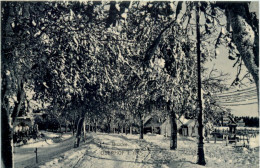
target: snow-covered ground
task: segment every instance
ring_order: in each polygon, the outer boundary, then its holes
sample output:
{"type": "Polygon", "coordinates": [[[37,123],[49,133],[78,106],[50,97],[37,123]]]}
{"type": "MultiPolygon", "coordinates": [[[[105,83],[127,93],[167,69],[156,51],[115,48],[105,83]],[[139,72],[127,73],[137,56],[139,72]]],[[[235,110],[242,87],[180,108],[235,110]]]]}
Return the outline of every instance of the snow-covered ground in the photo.
{"type": "Polygon", "coordinates": [[[28,141],[28,143],[22,146],[18,147],[18,146],[14,147],[14,158],[15,168],[21,168],[29,166],[30,167],[35,167],[36,165],[35,150],[37,147],[38,161],[40,162],[44,162],[51,159],[51,158],[72,148],[72,141],[73,143],[72,134],[70,133],[66,133],[61,136],[61,134],[59,133],[45,132],[40,132],[44,134],[44,137],[39,139],[34,140],[32,139],[28,141]]]}
{"type": "MultiPolygon", "coordinates": [[[[169,139],[159,135],[145,135],[143,140],[139,140],[137,135],[112,134],[94,133],[89,133],[87,139],[88,139],[86,143],[81,143],[80,148],[72,148],[63,153],[51,158],[47,162],[37,165],[38,167],[43,168],[98,168],[102,167],[111,168],[140,168],[138,167],[147,168],[155,168],[159,167],[166,168],[196,168],[209,167],[213,168],[217,167],[230,168],[237,168],[235,167],[244,168],[259,168],[259,136],[250,139],[251,145],[252,145],[249,149],[241,147],[236,147],[230,144],[227,147],[225,142],[216,144],[212,141],[209,143],[205,142],[204,147],[205,155],[207,164],[204,166],[200,166],[196,164],[197,154],[197,142],[195,138],[179,137],[178,140],[178,149],[174,151],[169,150],[169,139]]],[[[69,141],[68,145],[73,146],[73,141],[69,141]]]]}

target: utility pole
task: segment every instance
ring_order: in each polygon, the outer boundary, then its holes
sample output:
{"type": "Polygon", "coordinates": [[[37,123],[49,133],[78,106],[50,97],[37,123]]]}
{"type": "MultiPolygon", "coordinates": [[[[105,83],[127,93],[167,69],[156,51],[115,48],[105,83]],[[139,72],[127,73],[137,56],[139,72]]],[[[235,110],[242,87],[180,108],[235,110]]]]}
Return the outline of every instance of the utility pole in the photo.
{"type": "Polygon", "coordinates": [[[200,71],[201,67],[200,54],[201,56],[200,43],[201,45],[200,36],[200,14],[199,16],[200,8],[200,2],[197,2],[196,5],[196,26],[197,42],[196,46],[197,50],[197,65],[198,89],[198,108],[199,112],[198,119],[198,132],[199,136],[198,145],[198,154],[197,152],[198,157],[197,164],[202,165],[206,165],[204,153],[203,140],[203,116],[202,109],[201,90],[201,73],[200,71]]]}

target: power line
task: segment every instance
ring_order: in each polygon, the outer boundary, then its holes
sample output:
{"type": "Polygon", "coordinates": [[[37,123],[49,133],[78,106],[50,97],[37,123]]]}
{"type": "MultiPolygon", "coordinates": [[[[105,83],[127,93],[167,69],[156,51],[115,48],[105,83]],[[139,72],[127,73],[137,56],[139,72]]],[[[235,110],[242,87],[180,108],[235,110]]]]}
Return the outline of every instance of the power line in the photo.
{"type": "Polygon", "coordinates": [[[244,98],[245,99],[250,98],[257,97],[257,94],[250,94],[246,95],[242,95],[230,97],[219,97],[221,98],[215,97],[216,100],[220,100],[233,99],[243,99],[244,98]]]}
{"type": "Polygon", "coordinates": [[[238,102],[244,101],[253,100],[257,100],[257,97],[246,97],[246,98],[232,99],[227,99],[225,100],[226,102],[231,101],[240,101],[238,102]]]}
{"type": "Polygon", "coordinates": [[[252,103],[238,104],[220,104],[218,105],[225,106],[236,106],[247,105],[254,104],[258,104],[258,102],[252,102],[252,103]]]}
{"type": "Polygon", "coordinates": [[[257,100],[257,98],[253,98],[249,99],[243,99],[242,101],[242,99],[235,101],[227,101],[223,102],[219,101],[218,103],[236,103],[243,102],[251,100],[257,100]]]}
{"type": "Polygon", "coordinates": [[[211,98],[218,99],[222,99],[220,100],[225,99],[230,99],[235,98],[236,99],[241,98],[245,98],[243,97],[248,98],[249,98],[257,96],[257,94],[253,94],[251,93],[249,94],[240,95],[230,96],[217,97],[213,97],[211,98]]]}
{"type": "Polygon", "coordinates": [[[232,99],[247,98],[251,98],[256,96],[258,95],[250,93],[249,94],[237,95],[233,96],[229,96],[215,97],[212,98],[222,100],[225,99],[232,99]]]}
{"type": "Polygon", "coordinates": [[[256,97],[258,96],[255,94],[249,94],[247,95],[242,95],[230,97],[213,97],[214,99],[219,100],[236,99],[241,99],[246,98],[244,99],[256,97]]]}
{"type": "Polygon", "coordinates": [[[219,92],[215,94],[217,94],[219,93],[220,94],[228,94],[233,93],[240,92],[248,90],[255,89],[255,87],[253,86],[251,87],[239,90],[235,90],[228,92],[224,93],[220,92],[222,93],[219,92]]]}
{"type": "Polygon", "coordinates": [[[257,93],[257,92],[256,88],[255,90],[250,90],[246,92],[238,93],[226,95],[215,95],[213,96],[220,97],[226,97],[230,96],[241,95],[251,93],[257,93]]]}
{"type": "Polygon", "coordinates": [[[257,96],[251,95],[253,96],[244,96],[234,97],[220,98],[215,98],[212,100],[219,101],[237,101],[251,99],[257,99],[257,96]]]}
{"type": "MultiPolygon", "coordinates": [[[[251,87],[249,88],[248,88],[240,90],[234,91],[223,93],[218,93],[220,94],[228,94],[233,93],[247,91],[245,90],[257,89],[255,87],[251,87]]],[[[216,93],[217,96],[219,94],[217,93],[216,93]]]]}
{"type": "Polygon", "coordinates": [[[254,96],[250,97],[246,97],[234,98],[220,99],[215,99],[216,102],[227,103],[238,102],[242,102],[246,101],[244,102],[249,101],[256,100],[257,101],[258,100],[257,96],[254,96]]]}

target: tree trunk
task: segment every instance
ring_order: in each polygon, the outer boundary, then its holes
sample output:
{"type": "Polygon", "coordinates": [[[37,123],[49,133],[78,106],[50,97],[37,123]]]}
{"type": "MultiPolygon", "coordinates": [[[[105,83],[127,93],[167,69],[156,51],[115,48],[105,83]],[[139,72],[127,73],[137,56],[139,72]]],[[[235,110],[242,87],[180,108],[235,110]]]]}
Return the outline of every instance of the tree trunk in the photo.
{"type": "Polygon", "coordinates": [[[74,145],[74,149],[75,148],[79,147],[81,132],[83,124],[83,118],[80,118],[77,125],[76,137],[74,145]]]}
{"type": "Polygon", "coordinates": [[[16,103],[12,114],[11,114],[9,101],[6,94],[10,94],[13,90],[11,83],[8,82],[8,78],[7,71],[10,68],[12,72],[14,70],[10,67],[14,65],[16,64],[11,60],[15,60],[17,58],[17,54],[13,54],[12,56],[8,56],[10,51],[6,52],[11,49],[15,52],[14,45],[9,45],[10,39],[15,40],[13,37],[17,36],[17,33],[13,31],[11,25],[15,18],[15,14],[13,14],[18,12],[16,6],[9,2],[1,2],[1,6],[4,7],[4,11],[2,14],[2,25],[1,30],[2,36],[1,41],[2,46],[6,46],[1,50],[1,87],[2,85],[1,92],[1,148],[1,167],[10,168],[14,167],[13,160],[13,125],[20,110],[21,104],[25,96],[25,94],[23,90],[23,86],[21,86],[18,81],[17,103],[16,103]]]}
{"type": "Polygon", "coordinates": [[[120,131],[120,126],[118,122],[118,131],[117,131],[119,135],[120,131]]]}
{"type": "Polygon", "coordinates": [[[67,133],[67,120],[65,118],[65,133],[67,133]]]}
{"type": "Polygon", "coordinates": [[[76,137],[74,145],[74,148],[80,147],[79,146],[81,135],[81,133],[82,129],[85,116],[85,112],[82,112],[82,115],[78,122],[77,126],[76,137]]]}
{"type": "Polygon", "coordinates": [[[60,121],[59,123],[59,127],[60,131],[58,132],[62,133],[62,127],[60,121]]]}
{"type": "MultiPolygon", "coordinates": [[[[110,133],[111,131],[111,126],[109,122],[107,129],[107,133],[110,133]]],[[[115,131],[114,132],[115,134],[115,131]]]]}
{"type": "Polygon", "coordinates": [[[127,136],[127,126],[125,126],[125,133],[127,136]]]}
{"type": "MultiPolygon", "coordinates": [[[[25,93],[23,89],[23,84],[22,79],[18,85],[17,100],[17,101],[15,104],[14,108],[11,115],[10,114],[9,103],[8,101],[6,105],[5,103],[4,96],[6,95],[2,95],[1,114],[1,125],[2,131],[1,135],[2,143],[2,162],[4,167],[12,168],[14,166],[13,161],[13,124],[16,120],[18,114],[21,108],[21,104],[23,103],[25,97],[25,93]],[[4,103],[6,107],[4,107],[4,103]]],[[[2,89],[3,92],[5,92],[7,88],[6,83],[1,83],[4,85],[2,89]]]]}
{"type": "Polygon", "coordinates": [[[75,127],[75,114],[74,112],[74,116],[71,123],[71,127],[73,135],[74,137],[75,131],[74,132],[75,127]]]}
{"type": "Polygon", "coordinates": [[[143,139],[144,135],[144,131],[143,120],[142,116],[139,112],[139,117],[140,121],[139,130],[140,134],[139,139],[143,139]]]}
{"type": "Polygon", "coordinates": [[[226,11],[227,21],[227,27],[229,31],[230,25],[232,28],[232,34],[233,40],[240,54],[243,61],[249,72],[252,76],[255,82],[257,90],[258,100],[259,102],[259,78],[258,74],[259,70],[259,20],[255,14],[252,14],[255,12],[250,12],[249,7],[250,4],[248,2],[234,3],[224,3],[218,2],[220,3],[216,3],[216,6],[221,8],[225,10],[226,11]]]}
{"type": "Polygon", "coordinates": [[[95,122],[95,132],[97,132],[97,122],[95,122]]]}
{"type": "MultiPolygon", "coordinates": [[[[168,137],[168,131],[167,127],[168,121],[165,127],[165,137],[168,137]]],[[[170,119],[170,118],[169,117],[169,119],[170,119]]]]}
{"type": "MultiPolygon", "coordinates": [[[[111,117],[107,116],[107,122],[108,126],[107,124],[108,127],[108,131],[106,132],[111,133],[112,129],[111,131],[111,124],[112,120],[111,117]]],[[[114,125],[113,123],[113,127],[114,129],[114,125]]],[[[114,131],[114,133],[115,133],[115,132],[114,131]]]]}
{"type": "Polygon", "coordinates": [[[201,44],[200,37],[200,18],[199,11],[200,9],[199,2],[197,2],[196,7],[196,22],[197,36],[196,34],[197,42],[196,46],[197,50],[197,65],[198,89],[198,106],[199,110],[198,121],[198,132],[199,136],[198,147],[198,154],[197,152],[198,157],[197,164],[202,165],[206,165],[204,153],[203,136],[203,126],[202,117],[203,117],[202,113],[202,109],[201,92],[201,75],[200,70],[201,66],[200,53],[201,55],[200,46],[200,42],[201,44]]]}
{"type": "Polygon", "coordinates": [[[132,136],[132,124],[130,127],[130,133],[132,136]]]}
{"type": "Polygon", "coordinates": [[[11,118],[9,115],[9,111],[2,107],[4,106],[2,104],[1,111],[1,130],[2,128],[1,135],[1,139],[2,143],[1,144],[2,166],[6,168],[13,168],[14,164],[13,163],[13,140],[12,131],[11,118]]]}
{"type": "Polygon", "coordinates": [[[170,149],[173,150],[177,149],[177,129],[176,116],[174,112],[172,110],[170,117],[171,134],[170,139],[170,149]]]}
{"type": "Polygon", "coordinates": [[[75,133],[75,121],[73,121],[73,123],[71,127],[72,129],[73,137],[75,133]]]}
{"type": "Polygon", "coordinates": [[[90,126],[91,124],[89,120],[88,129],[89,134],[91,130],[90,131],[90,126]]]}
{"type": "Polygon", "coordinates": [[[83,123],[83,140],[85,143],[86,139],[86,127],[85,118],[82,120],[84,120],[83,123]]]}
{"type": "Polygon", "coordinates": [[[17,98],[17,102],[15,104],[12,114],[12,123],[14,123],[15,122],[21,108],[21,106],[24,101],[25,97],[25,93],[23,88],[24,86],[23,80],[21,79],[19,79],[18,85],[17,98]]]}

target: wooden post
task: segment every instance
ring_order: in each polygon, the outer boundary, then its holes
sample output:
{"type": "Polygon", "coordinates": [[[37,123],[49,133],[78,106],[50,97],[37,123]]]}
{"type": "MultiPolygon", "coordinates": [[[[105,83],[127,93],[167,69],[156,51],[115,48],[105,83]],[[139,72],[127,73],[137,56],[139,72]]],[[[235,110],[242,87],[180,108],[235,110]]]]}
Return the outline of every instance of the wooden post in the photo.
{"type": "Polygon", "coordinates": [[[209,132],[208,128],[205,129],[206,135],[205,136],[208,144],[209,142],[209,132]]]}
{"type": "Polygon", "coordinates": [[[226,136],[226,146],[228,146],[228,133],[226,136]]]}
{"type": "Polygon", "coordinates": [[[248,149],[249,147],[249,141],[250,139],[248,134],[247,139],[248,149]]]}
{"type": "Polygon", "coordinates": [[[237,139],[235,137],[235,148],[237,145],[237,139]]]}
{"type": "Polygon", "coordinates": [[[36,163],[38,163],[37,151],[37,147],[34,152],[36,153],[36,163]]]}
{"type": "Polygon", "coordinates": [[[130,134],[132,134],[132,124],[130,127],[130,134]]]}
{"type": "Polygon", "coordinates": [[[95,132],[97,132],[97,120],[95,123],[95,132]]]}
{"type": "Polygon", "coordinates": [[[243,135],[243,145],[245,148],[245,143],[244,134],[243,135]]]}
{"type": "Polygon", "coordinates": [[[120,127],[118,122],[118,128],[117,132],[119,135],[120,131],[120,127]]]}
{"type": "Polygon", "coordinates": [[[167,124],[165,127],[165,137],[169,136],[167,134],[167,124]]]}

